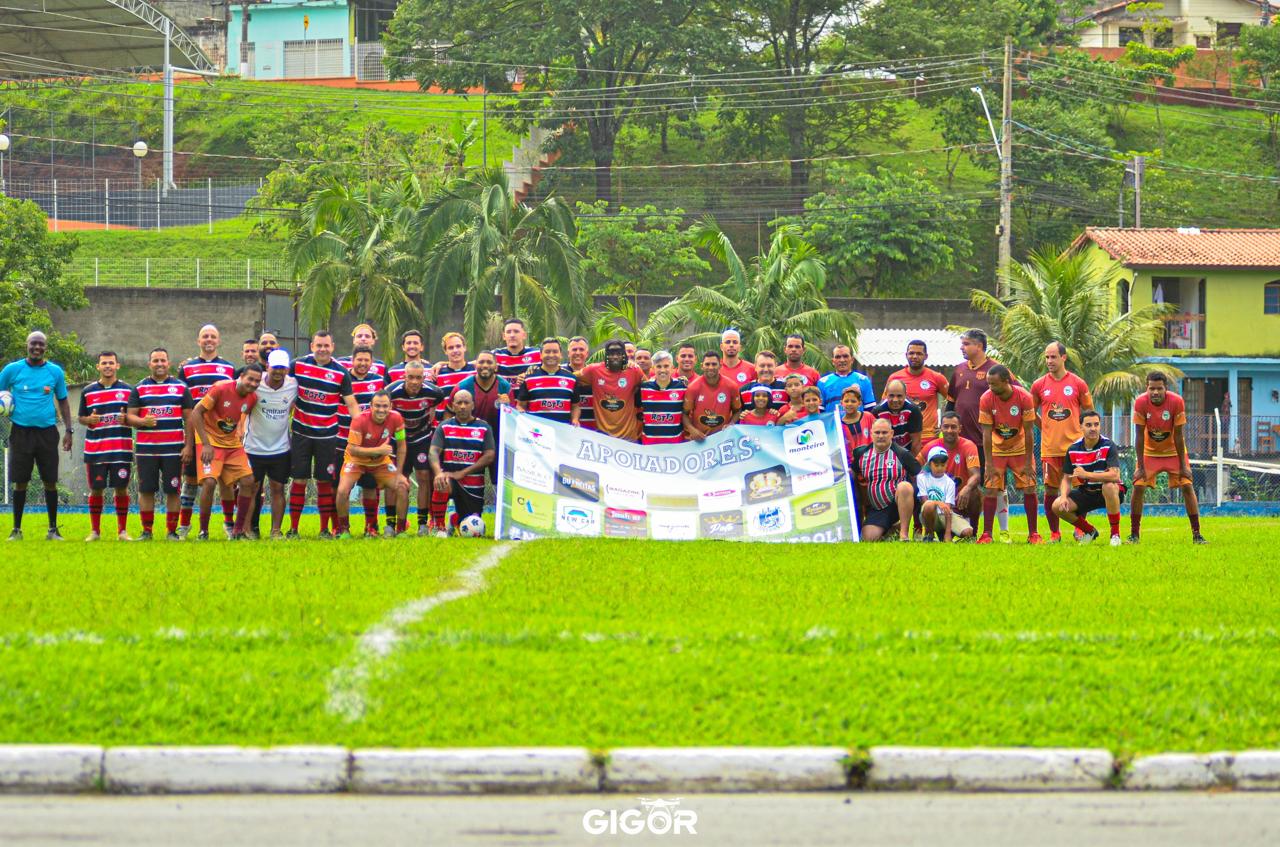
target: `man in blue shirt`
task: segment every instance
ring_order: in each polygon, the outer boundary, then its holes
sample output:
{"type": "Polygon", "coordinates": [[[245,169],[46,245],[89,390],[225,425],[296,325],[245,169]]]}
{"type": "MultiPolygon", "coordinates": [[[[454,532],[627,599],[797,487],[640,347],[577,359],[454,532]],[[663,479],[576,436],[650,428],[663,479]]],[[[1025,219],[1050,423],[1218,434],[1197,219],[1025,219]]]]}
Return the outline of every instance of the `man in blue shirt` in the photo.
{"type": "Polygon", "coordinates": [[[73,432],[65,376],[61,367],[46,360],[47,339],[44,333],[35,330],[27,336],[27,358],[10,363],[0,370],[0,390],[11,392],[14,400],[9,455],[10,478],[14,485],[13,506],[14,526],[8,540],[22,540],[21,527],[28,485],[34,468],[38,469],[44,489],[49,528],[46,540],[63,540],[57,528],[57,482],[59,465],[57,423],[59,412],[66,429],[60,445],[63,452],[71,452],[73,432]]]}
{"type": "Polygon", "coordinates": [[[822,396],[822,405],[825,410],[839,409],[841,397],[845,388],[851,385],[856,385],[860,388],[864,409],[868,409],[876,404],[875,396],[870,378],[866,375],[852,370],[854,361],[851,348],[847,345],[836,345],[830,355],[834,371],[821,376],[817,384],[822,396]]]}

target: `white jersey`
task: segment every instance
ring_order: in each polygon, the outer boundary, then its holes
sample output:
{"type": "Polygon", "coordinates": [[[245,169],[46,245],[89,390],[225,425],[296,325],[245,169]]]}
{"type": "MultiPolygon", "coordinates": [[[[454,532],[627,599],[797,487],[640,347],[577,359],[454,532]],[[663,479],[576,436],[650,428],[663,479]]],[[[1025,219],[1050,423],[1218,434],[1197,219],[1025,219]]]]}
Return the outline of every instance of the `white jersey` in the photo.
{"type": "Polygon", "coordinates": [[[931,500],[940,502],[955,506],[957,493],[955,481],[948,472],[939,477],[934,476],[927,466],[917,475],[916,487],[920,501],[931,500]]]}
{"type": "Polygon", "coordinates": [[[290,452],[290,425],[292,408],[298,393],[298,384],[292,376],[286,376],[284,383],[279,389],[271,389],[265,376],[256,392],[258,401],[250,413],[244,443],[246,453],[258,456],[270,456],[290,452]]]}

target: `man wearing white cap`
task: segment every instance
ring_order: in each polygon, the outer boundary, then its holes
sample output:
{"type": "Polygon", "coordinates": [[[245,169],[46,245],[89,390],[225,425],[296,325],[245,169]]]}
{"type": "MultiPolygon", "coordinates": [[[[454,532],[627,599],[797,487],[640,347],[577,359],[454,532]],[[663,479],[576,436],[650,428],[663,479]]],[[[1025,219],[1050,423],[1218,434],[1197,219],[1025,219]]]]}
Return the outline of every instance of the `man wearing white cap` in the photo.
{"type": "Polygon", "coordinates": [[[262,502],[262,487],[265,481],[269,482],[271,505],[271,539],[283,539],[282,524],[285,512],[285,487],[290,477],[290,421],[298,390],[297,381],[289,375],[290,357],[285,350],[275,349],[267,357],[267,372],[256,390],[258,401],[251,410],[244,444],[254,476],[256,507],[248,528],[249,537],[257,536],[262,502]]]}
{"type": "Polygon", "coordinates": [[[14,525],[8,540],[22,540],[21,526],[27,490],[34,469],[38,469],[44,489],[48,523],[47,540],[63,540],[57,528],[57,485],[59,461],[58,414],[65,426],[65,433],[61,440],[61,451],[71,452],[73,429],[65,377],[62,367],[46,360],[47,339],[44,333],[35,330],[27,336],[27,358],[11,362],[0,371],[0,391],[11,392],[13,399],[12,422],[8,459],[9,477],[14,484],[13,505],[14,525]]]}
{"type": "Polygon", "coordinates": [[[944,542],[951,542],[954,534],[965,538],[973,534],[968,520],[955,512],[956,492],[955,481],[948,472],[949,453],[944,446],[935,446],[928,451],[925,467],[919,473],[916,480],[917,499],[920,504],[920,516],[924,529],[923,541],[932,542],[936,533],[941,533],[944,542]]]}

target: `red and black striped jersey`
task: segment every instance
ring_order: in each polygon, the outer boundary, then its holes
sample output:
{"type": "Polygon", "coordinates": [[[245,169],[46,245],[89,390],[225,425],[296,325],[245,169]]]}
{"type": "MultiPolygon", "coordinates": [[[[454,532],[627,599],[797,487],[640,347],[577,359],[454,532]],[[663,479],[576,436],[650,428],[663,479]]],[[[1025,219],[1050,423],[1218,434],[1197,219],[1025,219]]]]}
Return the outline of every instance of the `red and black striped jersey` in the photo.
{"type": "MultiPolygon", "coordinates": [[[[465,424],[459,423],[456,418],[451,418],[439,426],[433,437],[430,447],[440,450],[440,465],[444,471],[463,471],[480,459],[484,452],[495,449],[495,442],[490,428],[486,421],[474,418],[465,424]]],[[[462,487],[473,495],[483,496],[486,473],[482,471],[463,477],[458,481],[462,487]]]]}
{"type": "MultiPolygon", "coordinates": [[[[385,381],[382,376],[374,373],[372,369],[362,379],[351,374],[352,393],[361,412],[368,410],[374,394],[385,387],[385,381]]],[[[345,441],[349,434],[351,418],[344,404],[340,404],[338,415],[338,439],[345,441]]]]}
{"type": "MultiPolygon", "coordinates": [[[[369,373],[382,378],[386,381],[387,375],[387,365],[381,360],[375,359],[370,369],[369,373]]],[[[335,360],[349,371],[352,369],[352,356],[348,355],[343,357],[337,357],[335,360]]]]}
{"type": "Polygon", "coordinates": [[[681,379],[674,379],[663,389],[655,379],[643,382],[639,388],[639,405],[643,427],[641,444],[659,444],[678,443],[684,441],[684,403],[688,385],[681,379]]]}
{"type": "MultiPolygon", "coordinates": [[[[595,415],[593,386],[580,380],[577,387],[577,399],[579,407],[579,421],[581,428],[593,431],[597,430],[595,415]]],[[[581,370],[577,374],[581,376],[581,370]]]]}
{"type": "Polygon", "coordinates": [[[476,370],[473,362],[467,362],[462,368],[454,369],[445,364],[441,366],[434,380],[436,386],[442,393],[442,398],[435,411],[435,421],[438,425],[444,418],[448,411],[449,399],[457,385],[468,376],[475,374],[476,370]]]}
{"type": "MultiPolygon", "coordinates": [[[[404,380],[406,365],[408,364],[407,359],[388,367],[385,376],[388,385],[404,380]]],[[[419,359],[415,361],[420,362],[428,373],[428,377],[433,364],[426,359],[419,359]]]]}
{"type": "Polygon", "coordinates": [[[132,461],[133,445],[132,429],[125,423],[125,415],[133,389],[130,385],[118,380],[108,387],[97,381],[85,387],[82,392],[78,412],[80,416],[98,415],[101,419],[97,425],[89,426],[86,432],[83,453],[85,462],[93,464],[127,464],[132,461]]]}
{"type": "Polygon", "coordinates": [[[541,354],[539,348],[531,347],[526,347],[521,351],[514,353],[503,346],[492,351],[497,364],[497,375],[511,380],[521,376],[531,369],[541,365],[541,354]]]}
{"type": "Polygon", "coordinates": [[[410,395],[405,382],[402,380],[391,384],[388,388],[394,410],[398,412],[404,420],[406,436],[410,441],[418,441],[431,435],[434,424],[433,411],[441,399],[441,392],[431,382],[424,382],[417,394],[410,395]]]}
{"type": "Polygon", "coordinates": [[[351,379],[345,367],[332,359],[324,365],[317,363],[313,353],[292,362],[290,373],[298,383],[298,391],[290,430],[294,435],[314,439],[336,438],[338,431],[338,410],[344,405],[343,398],[353,394],[351,379]]]}
{"type": "MultiPolygon", "coordinates": [[[[785,389],[784,381],[775,379],[772,383],[765,386],[770,389],[771,398],[770,409],[774,411],[779,411],[790,402],[785,389]]],[[[746,385],[740,392],[740,398],[744,409],[749,409],[753,407],[751,393],[756,386],[765,384],[755,381],[746,385]]]]}
{"type": "Polygon", "coordinates": [[[571,423],[572,409],[578,398],[577,377],[567,368],[562,366],[548,374],[540,364],[525,371],[516,397],[518,401],[525,403],[527,412],[566,424],[571,423]]]}
{"type": "Polygon", "coordinates": [[[139,427],[136,434],[136,453],[140,456],[163,457],[180,455],[184,444],[185,412],[194,408],[194,401],[188,386],[177,378],[170,377],[161,383],[148,376],[133,387],[128,404],[129,408],[138,410],[139,416],[156,418],[157,423],[154,428],[139,427]]]}
{"type": "MultiPolygon", "coordinates": [[[[1112,440],[1105,436],[1100,436],[1099,441],[1092,447],[1087,447],[1083,438],[1070,445],[1065,456],[1062,473],[1066,477],[1070,477],[1077,466],[1091,473],[1105,473],[1108,469],[1119,467],[1119,458],[1118,449],[1112,440]]],[[[1102,483],[1094,482],[1073,482],[1074,485],[1088,491],[1096,492],[1101,491],[1102,483]]]]}
{"type": "Polygon", "coordinates": [[[180,365],[176,376],[186,384],[190,391],[193,401],[197,402],[217,383],[235,378],[236,368],[232,363],[221,357],[216,357],[207,360],[197,356],[187,360],[180,365]]]}

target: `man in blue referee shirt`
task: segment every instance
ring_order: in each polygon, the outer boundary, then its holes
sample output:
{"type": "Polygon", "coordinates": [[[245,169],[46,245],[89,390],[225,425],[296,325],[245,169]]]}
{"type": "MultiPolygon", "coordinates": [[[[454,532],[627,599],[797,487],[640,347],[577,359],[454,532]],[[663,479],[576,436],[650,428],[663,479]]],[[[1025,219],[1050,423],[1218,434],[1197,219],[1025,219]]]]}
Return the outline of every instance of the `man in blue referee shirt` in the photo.
{"type": "Polygon", "coordinates": [[[46,360],[47,339],[43,332],[35,331],[27,336],[27,358],[9,363],[0,372],[0,390],[11,391],[14,400],[9,455],[10,480],[14,483],[13,507],[14,525],[8,540],[22,540],[21,527],[27,492],[33,468],[38,468],[44,489],[49,528],[46,540],[63,540],[57,528],[57,482],[59,465],[57,423],[59,413],[65,426],[65,433],[61,440],[61,451],[71,452],[73,434],[72,421],[64,372],[60,366],[46,360]]]}

